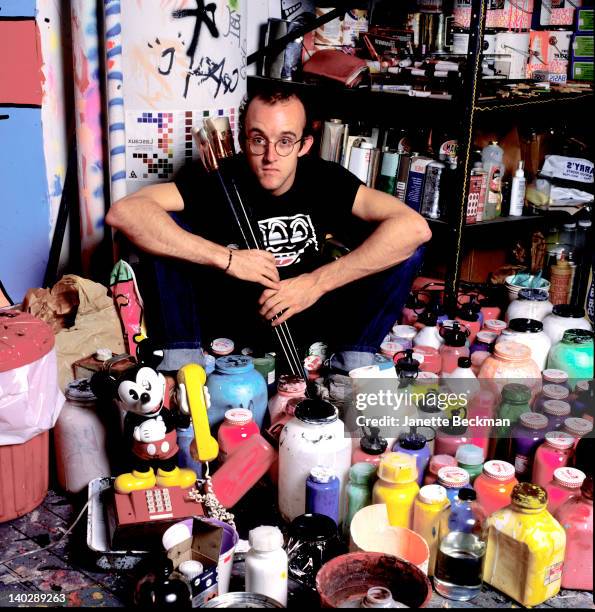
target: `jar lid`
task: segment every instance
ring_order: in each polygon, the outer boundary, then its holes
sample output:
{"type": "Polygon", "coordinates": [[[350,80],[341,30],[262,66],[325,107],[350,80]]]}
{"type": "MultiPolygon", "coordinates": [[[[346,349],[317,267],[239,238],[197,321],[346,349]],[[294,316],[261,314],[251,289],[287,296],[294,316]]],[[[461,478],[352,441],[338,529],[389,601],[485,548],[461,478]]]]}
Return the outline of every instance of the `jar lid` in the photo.
{"type": "Polygon", "coordinates": [[[556,400],[548,400],[543,403],[543,410],[544,414],[555,416],[565,416],[571,413],[571,409],[570,404],[567,402],[556,400]]]}
{"type": "Polygon", "coordinates": [[[419,450],[423,449],[426,445],[426,439],[423,435],[416,433],[402,433],[399,437],[399,446],[404,449],[409,450],[419,450]]]}
{"type": "Polygon", "coordinates": [[[523,426],[529,429],[536,429],[534,430],[544,429],[548,426],[549,422],[548,418],[543,414],[531,412],[526,412],[521,415],[519,420],[523,426]]]}
{"type": "Polygon", "coordinates": [[[360,440],[360,448],[366,453],[372,455],[379,455],[385,452],[388,445],[388,441],[380,436],[380,428],[376,427],[370,427],[367,434],[364,429],[364,435],[360,440]]]}
{"type": "Polygon", "coordinates": [[[426,485],[420,488],[419,495],[420,500],[424,503],[429,504],[443,504],[447,498],[446,489],[440,485],[432,484],[430,485],[426,485]]]}
{"type": "Polygon", "coordinates": [[[310,355],[304,358],[304,367],[307,372],[318,372],[321,368],[323,364],[323,358],[318,355],[310,355]]]}
{"type": "Polygon", "coordinates": [[[176,523],[170,527],[163,533],[162,540],[163,548],[167,551],[191,538],[192,538],[192,530],[186,521],[176,523]]]}
{"type": "Polygon", "coordinates": [[[396,354],[404,351],[404,347],[401,343],[390,340],[389,341],[385,341],[380,345],[380,349],[381,353],[392,358],[396,354]]]}
{"type": "Polygon", "coordinates": [[[219,356],[224,356],[229,355],[233,352],[235,347],[234,343],[231,339],[225,338],[217,338],[211,342],[210,348],[212,352],[219,356]]]}
{"type": "Polygon", "coordinates": [[[565,450],[569,449],[573,447],[575,442],[575,438],[569,434],[565,432],[556,431],[546,432],[545,438],[545,442],[550,446],[559,450],[565,450]]]}
{"type": "Polygon", "coordinates": [[[298,394],[296,393],[304,394],[306,390],[306,384],[303,378],[299,376],[291,374],[282,374],[279,378],[277,386],[278,390],[282,392],[287,393],[298,394]]]}
{"type": "Polygon", "coordinates": [[[198,561],[194,560],[187,560],[180,563],[178,567],[178,571],[184,575],[188,580],[191,580],[203,573],[204,569],[203,564],[198,561]]]}
{"type": "Polygon", "coordinates": [[[564,428],[566,432],[575,437],[581,437],[586,435],[590,433],[593,429],[593,424],[589,420],[582,418],[575,417],[571,417],[564,420],[564,428]]]}
{"type": "Polygon", "coordinates": [[[543,324],[539,321],[533,319],[523,318],[514,318],[509,323],[509,328],[515,332],[524,333],[539,333],[543,331],[543,324]]]}
{"type": "Polygon", "coordinates": [[[455,457],[459,464],[468,465],[480,465],[485,461],[484,452],[481,447],[471,444],[463,444],[457,448],[456,455],[455,457]]]}
{"type": "Polygon", "coordinates": [[[539,302],[548,300],[548,292],[542,289],[537,289],[523,288],[518,293],[518,299],[521,300],[539,301],[539,302]]]}
{"type": "Polygon", "coordinates": [[[334,405],[327,401],[315,399],[304,399],[297,404],[295,411],[295,417],[305,423],[320,425],[328,424],[337,421],[338,417],[338,410],[334,405]]]}
{"type": "Polygon", "coordinates": [[[459,467],[447,466],[439,469],[437,474],[439,483],[446,488],[461,488],[468,484],[470,480],[470,477],[467,471],[459,467]]]}
{"type": "Polygon", "coordinates": [[[531,390],[525,385],[518,383],[512,383],[505,385],[502,389],[502,399],[515,403],[528,403],[531,397],[531,390]]]}
{"type": "Polygon", "coordinates": [[[108,348],[98,348],[95,353],[95,359],[101,362],[105,362],[112,358],[113,356],[113,352],[108,348]]]}
{"type": "Polygon", "coordinates": [[[491,331],[500,332],[507,327],[507,322],[495,319],[490,319],[485,321],[484,326],[486,330],[491,331]]]}
{"type": "Polygon", "coordinates": [[[418,331],[415,327],[408,325],[394,325],[391,330],[391,333],[394,337],[407,339],[408,340],[412,340],[417,335],[418,331]]]}
{"type": "Polygon", "coordinates": [[[91,389],[90,383],[90,379],[84,378],[76,379],[68,383],[65,389],[65,396],[69,399],[77,402],[86,403],[91,403],[96,401],[96,397],[91,389]]]}
{"type": "Polygon", "coordinates": [[[588,344],[593,343],[593,333],[589,331],[581,329],[570,329],[565,331],[563,335],[562,342],[566,343],[579,344],[588,344]]]}
{"type": "Polygon", "coordinates": [[[569,376],[565,371],[557,369],[547,369],[542,371],[542,378],[544,382],[549,383],[561,385],[565,384],[568,380],[569,376]]]}
{"type": "Polygon", "coordinates": [[[555,384],[547,384],[543,386],[542,391],[543,395],[553,400],[563,400],[569,397],[570,392],[567,388],[561,385],[555,384]]]}
{"type": "Polygon", "coordinates": [[[438,454],[431,457],[428,468],[430,473],[437,475],[440,469],[444,467],[457,467],[457,462],[455,458],[449,455],[443,454],[438,454]]]}
{"type": "Polygon", "coordinates": [[[470,488],[464,488],[459,491],[458,496],[459,500],[464,501],[475,501],[477,498],[477,494],[475,490],[470,488]]]}
{"type": "Polygon", "coordinates": [[[476,339],[481,342],[489,345],[494,343],[499,335],[494,332],[484,330],[477,333],[476,339]]]}
{"type": "Polygon", "coordinates": [[[580,488],[586,476],[586,474],[580,470],[570,467],[561,467],[554,470],[553,475],[555,481],[566,487],[576,489],[580,488]]]}
{"type": "Polygon", "coordinates": [[[349,478],[351,482],[355,484],[368,485],[375,476],[376,475],[377,467],[375,464],[366,462],[358,462],[351,466],[349,473],[349,478]]]}
{"type": "Polygon", "coordinates": [[[581,380],[576,383],[575,388],[575,392],[589,392],[590,390],[590,381],[588,380],[581,380]]]}
{"type": "Polygon", "coordinates": [[[249,532],[249,544],[255,551],[262,552],[271,552],[283,547],[283,536],[278,527],[272,526],[261,526],[253,529],[249,532]]]}
{"type": "Polygon", "coordinates": [[[521,507],[529,509],[540,509],[546,506],[547,502],[547,494],[544,488],[534,484],[526,482],[522,482],[514,487],[511,495],[511,499],[513,503],[521,507]]]}
{"type": "Polygon", "coordinates": [[[404,484],[412,482],[416,480],[418,475],[415,458],[408,454],[396,452],[391,452],[383,457],[378,467],[378,476],[383,480],[397,484],[404,484]]]}
{"type": "Polygon", "coordinates": [[[336,478],[335,472],[331,468],[324,466],[319,465],[314,467],[310,470],[310,478],[315,482],[323,484],[327,483],[332,480],[336,478]]]}
{"type": "Polygon", "coordinates": [[[581,227],[591,227],[592,225],[592,221],[587,219],[583,219],[578,221],[578,226],[581,227]]]}
{"type": "Polygon", "coordinates": [[[578,306],[567,304],[558,304],[553,307],[552,313],[555,315],[566,318],[583,318],[585,313],[584,309],[578,306]]]}
{"type": "Polygon", "coordinates": [[[245,425],[253,421],[253,414],[249,409],[239,408],[233,408],[225,412],[224,417],[225,421],[230,424],[236,426],[240,426],[245,425]]]}
{"type": "Polygon", "coordinates": [[[525,361],[531,359],[531,351],[529,347],[513,341],[503,341],[495,345],[494,354],[502,359],[512,361],[525,361]]]}
{"type": "Polygon", "coordinates": [[[216,359],[216,371],[220,373],[229,374],[239,374],[247,372],[254,369],[252,357],[239,355],[228,355],[216,359]]]}
{"type": "Polygon", "coordinates": [[[492,460],[485,463],[483,469],[484,474],[493,479],[504,482],[512,480],[515,476],[515,469],[513,465],[507,462],[499,460],[492,460]]]}

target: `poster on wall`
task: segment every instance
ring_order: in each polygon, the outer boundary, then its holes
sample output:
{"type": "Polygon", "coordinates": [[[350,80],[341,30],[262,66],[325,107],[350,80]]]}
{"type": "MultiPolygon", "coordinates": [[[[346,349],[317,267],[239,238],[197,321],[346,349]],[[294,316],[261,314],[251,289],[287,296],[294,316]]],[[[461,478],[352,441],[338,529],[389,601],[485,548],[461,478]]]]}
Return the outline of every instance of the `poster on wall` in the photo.
{"type": "Polygon", "coordinates": [[[112,14],[106,33],[109,63],[110,51],[121,48],[120,73],[114,76],[122,80],[121,94],[123,111],[121,119],[125,132],[123,148],[112,145],[112,149],[124,154],[116,162],[124,166],[116,176],[125,177],[126,193],[130,193],[152,182],[170,180],[185,161],[198,155],[192,137],[192,129],[202,125],[203,118],[214,115],[229,115],[235,131],[238,110],[246,91],[246,20],[243,0],[136,0],[119,4],[119,23],[114,23],[112,14]]]}

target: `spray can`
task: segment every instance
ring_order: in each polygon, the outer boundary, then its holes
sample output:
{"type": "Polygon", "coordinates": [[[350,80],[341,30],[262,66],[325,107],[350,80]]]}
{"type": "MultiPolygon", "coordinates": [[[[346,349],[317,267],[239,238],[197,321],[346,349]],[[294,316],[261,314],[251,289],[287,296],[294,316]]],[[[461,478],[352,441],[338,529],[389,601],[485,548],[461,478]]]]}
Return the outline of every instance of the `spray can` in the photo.
{"type": "Polygon", "coordinates": [[[411,154],[403,151],[400,155],[400,160],[397,177],[396,190],[396,195],[401,201],[405,201],[407,185],[411,160],[411,154]]]}
{"type": "Polygon", "coordinates": [[[420,211],[423,216],[433,219],[439,219],[442,215],[440,208],[440,190],[442,177],[446,167],[445,163],[435,161],[428,164],[426,168],[424,184],[420,211]]]}

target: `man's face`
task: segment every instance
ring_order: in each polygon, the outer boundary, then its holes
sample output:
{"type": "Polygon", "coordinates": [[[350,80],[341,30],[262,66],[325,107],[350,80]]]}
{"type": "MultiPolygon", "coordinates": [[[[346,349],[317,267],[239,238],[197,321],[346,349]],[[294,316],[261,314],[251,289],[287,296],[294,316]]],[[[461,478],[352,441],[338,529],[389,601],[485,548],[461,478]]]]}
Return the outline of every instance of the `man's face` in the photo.
{"type": "Polygon", "coordinates": [[[245,126],[247,139],[258,138],[268,141],[263,155],[256,155],[251,152],[249,142],[245,142],[245,153],[250,167],[256,176],[261,186],[275,196],[283,194],[291,188],[295,177],[298,158],[308,153],[313,143],[312,137],[308,136],[302,141],[297,143],[291,153],[285,157],[278,154],[274,146],[277,141],[297,141],[304,137],[304,130],[306,122],[306,115],[302,104],[296,97],[270,104],[256,97],[250,104],[246,113],[245,126]]]}

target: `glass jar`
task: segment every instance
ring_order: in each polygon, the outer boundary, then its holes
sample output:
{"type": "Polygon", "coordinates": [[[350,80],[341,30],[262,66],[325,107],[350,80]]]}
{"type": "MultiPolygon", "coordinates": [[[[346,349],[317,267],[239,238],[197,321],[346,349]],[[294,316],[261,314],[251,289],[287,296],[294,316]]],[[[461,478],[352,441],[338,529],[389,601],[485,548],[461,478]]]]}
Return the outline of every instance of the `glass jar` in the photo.
{"type": "Polygon", "coordinates": [[[491,440],[491,449],[489,455],[495,458],[503,460],[509,460],[512,454],[512,446],[511,429],[519,420],[522,414],[531,411],[529,404],[531,396],[531,390],[523,384],[512,383],[504,386],[502,390],[501,401],[498,411],[498,418],[509,422],[510,426],[507,425],[494,428],[491,440]]]}
{"type": "Polygon", "coordinates": [[[549,420],[548,431],[555,431],[562,428],[565,420],[569,417],[571,410],[570,404],[567,402],[555,400],[548,400],[543,403],[543,413],[549,420]]]}
{"type": "MultiPolygon", "coordinates": [[[[592,327],[588,320],[584,316],[584,309],[566,304],[554,306],[552,313],[543,320],[544,331],[550,338],[553,345],[561,341],[566,330],[573,329],[580,329],[592,331],[592,327]]],[[[570,378],[572,377],[569,372],[570,378]]]]}
{"type": "Polygon", "coordinates": [[[482,472],[485,458],[484,451],[481,447],[471,444],[465,444],[458,447],[456,454],[456,458],[458,463],[458,467],[463,468],[469,475],[471,485],[482,472]]]}
{"type": "Polygon", "coordinates": [[[547,508],[550,513],[554,514],[560,506],[570,498],[580,494],[580,488],[587,474],[573,467],[564,467],[554,470],[553,479],[545,488],[548,498],[547,508]]]}
{"type": "Polygon", "coordinates": [[[376,478],[376,465],[365,462],[353,464],[349,472],[349,482],[346,489],[347,508],[344,529],[345,533],[349,533],[349,529],[353,518],[358,511],[372,503],[372,492],[373,484],[376,478]]]}
{"type": "Polygon", "coordinates": [[[480,351],[491,352],[493,346],[499,336],[495,332],[485,331],[480,331],[477,335],[474,342],[470,345],[470,354],[472,355],[476,352],[480,351]]]}
{"type": "Polygon", "coordinates": [[[463,469],[457,466],[458,467],[443,467],[438,472],[438,483],[446,489],[447,497],[452,504],[461,490],[465,488],[472,488],[470,484],[469,474],[463,469]]]}
{"type": "Polygon", "coordinates": [[[258,434],[260,430],[254,421],[252,413],[249,409],[235,408],[230,410],[226,411],[224,421],[221,425],[218,432],[219,453],[219,459],[223,464],[232,453],[248,439],[252,436],[258,434]]]}
{"type": "Polygon", "coordinates": [[[544,443],[537,448],[534,461],[532,477],[532,482],[544,488],[552,480],[555,469],[567,466],[570,460],[575,442],[574,438],[566,433],[562,432],[547,432],[544,443]]]}
{"type": "Polygon", "coordinates": [[[480,370],[478,378],[493,380],[496,387],[501,390],[508,380],[521,379],[532,391],[540,385],[541,379],[541,372],[538,366],[531,358],[530,348],[516,342],[502,342],[495,345],[493,354],[485,360],[480,370]]]}
{"type": "MultiPolygon", "coordinates": [[[[531,351],[531,358],[538,365],[540,372],[545,368],[548,354],[551,347],[551,342],[549,338],[543,331],[543,324],[539,321],[528,319],[517,319],[510,320],[506,341],[513,341],[527,346],[531,351]]],[[[496,344],[503,341],[504,334],[497,340],[496,344]]]]}
{"type": "Polygon", "coordinates": [[[545,415],[532,412],[527,412],[522,414],[518,422],[514,427],[511,434],[512,440],[512,454],[511,461],[514,465],[516,478],[520,481],[530,481],[533,467],[533,459],[537,448],[545,440],[545,436],[548,430],[549,421],[545,415]]]}
{"type": "Polygon", "coordinates": [[[513,489],[518,483],[515,474],[515,467],[506,461],[492,460],[485,463],[482,474],[475,481],[474,486],[479,502],[485,510],[488,515],[510,504],[513,489]]]}
{"type": "Polygon", "coordinates": [[[574,437],[576,441],[575,448],[582,437],[589,435],[593,430],[593,423],[589,420],[577,417],[571,417],[564,420],[563,431],[574,437]]]}
{"type": "Polygon", "coordinates": [[[572,329],[565,331],[561,341],[556,344],[552,347],[549,355],[547,364],[548,368],[563,369],[567,372],[570,378],[579,379],[588,379],[593,377],[594,371],[594,357],[593,336],[592,332],[579,329],[572,329]]]}
{"type": "Polygon", "coordinates": [[[268,408],[270,416],[271,424],[274,424],[277,419],[285,412],[285,408],[288,401],[293,398],[304,398],[306,393],[306,383],[303,378],[295,375],[283,374],[279,378],[277,385],[277,394],[270,399],[268,403],[268,408]]]}
{"type": "Polygon", "coordinates": [[[543,413],[544,402],[553,400],[560,401],[566,401],[569,397],[570,393],[568,389],[562,385],[552,384],[547,384],[542,387],[541,392],[536,397],[533,404],[533,411],[539,413],[543,413]]]}
{"type": "Polygon", "coordinates": [[[509,322],[514,319],[519,318],[541,321],[552,312],[553,305],[548,298],[548,292],[542,289],[530,289],[526,288],[519,291],[517,299],[512,301],[508,307],[505,317],[505,321],[509,322]]]}
{"type": "Polygon", "coordinates": [[[537,606],[557,594],[560,590],[566,538],[564,530],[546,509],[547,495],[542,487],[529,483],[521,483],[513,489],[510,506],[494,513],[487,519],[488,539],[484,570],[484,581],[503,592],[523,606],[537,606]]]}

